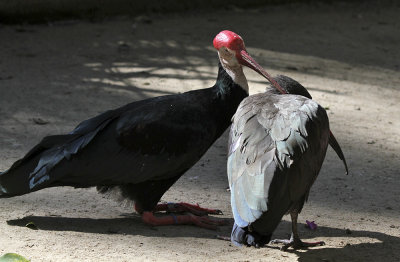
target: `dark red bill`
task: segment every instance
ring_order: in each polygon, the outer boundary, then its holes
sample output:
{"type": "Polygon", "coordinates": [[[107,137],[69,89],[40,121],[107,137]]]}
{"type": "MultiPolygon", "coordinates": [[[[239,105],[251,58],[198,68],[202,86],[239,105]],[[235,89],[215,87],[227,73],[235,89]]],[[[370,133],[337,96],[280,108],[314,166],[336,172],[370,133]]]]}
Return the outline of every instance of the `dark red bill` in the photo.
{"type": "Polygon", "coordinates": [[[240,56],[237,57],[240,63],[252,69],[258,73],[266,78],[277,90],[283,94],[287,94],[281,86],[264,70],[245,50],[241,50],[240,52],[240,56]]]}

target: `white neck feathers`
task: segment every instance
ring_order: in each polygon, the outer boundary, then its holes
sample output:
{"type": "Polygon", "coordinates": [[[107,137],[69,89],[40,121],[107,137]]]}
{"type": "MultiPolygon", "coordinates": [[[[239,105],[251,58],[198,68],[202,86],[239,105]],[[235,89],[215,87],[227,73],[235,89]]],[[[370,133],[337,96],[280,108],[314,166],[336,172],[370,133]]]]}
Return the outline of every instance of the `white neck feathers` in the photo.
{"type": "Polygon", "coordinates": [[[220,60],[223,67],[227,73],[232,79],[235,83],[239,85],[246,93],[249,93],[249,90],[248,83],[243,71],[243,67],[237,62],[234,66],[229,65],[229,63],[220,56],[220,60]]]}

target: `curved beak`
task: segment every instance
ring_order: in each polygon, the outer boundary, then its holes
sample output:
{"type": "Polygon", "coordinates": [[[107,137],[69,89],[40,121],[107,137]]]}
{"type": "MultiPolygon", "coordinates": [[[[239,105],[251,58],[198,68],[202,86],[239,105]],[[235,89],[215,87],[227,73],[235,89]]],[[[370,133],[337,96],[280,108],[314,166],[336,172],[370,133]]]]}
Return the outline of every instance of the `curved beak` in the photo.
{"type": "Polygon", "coordinates": [[[286,93],[280,85],[263,69],[247,52],[246,50],[241,50],[239,54],[237,56],[238,61],[243,65],[248,67],[252,69],[267,79],[277,90],[283,94],[287,94],[286,93]]]}

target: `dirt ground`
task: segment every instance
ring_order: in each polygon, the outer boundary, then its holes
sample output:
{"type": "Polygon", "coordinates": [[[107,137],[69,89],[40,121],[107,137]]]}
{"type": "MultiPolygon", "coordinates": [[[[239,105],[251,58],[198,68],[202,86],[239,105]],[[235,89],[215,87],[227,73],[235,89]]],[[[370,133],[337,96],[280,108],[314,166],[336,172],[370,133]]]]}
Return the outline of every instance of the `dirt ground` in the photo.
{"type": "MultiPolygon", "coordinates": [[[[216,232],[191,226],[169,226],[154,228],[145,225],[131,207],[121,205],[96,193],[95,189],[52,188],[15,198],[0,200],[0,253],[16,252],[34,261],[329,261],[400,261],[400,66],[400,5],[386,2],[365,4],[300,4],[243,10],[232,7],[211,12],[143,16],[138,18],[117,18],[94,22],[78,21],[65,21],[44,25],[0,25],[0,170],[4,170],[21,157],[45,135],[69,132],[81,121],[106,110],[140,99],[213,86],[217,71],[217,55],[212,46],[212,38],[223,29],[233,30],[244,38],[249,53],[272,74],[285,74],[296,79],[308,88],[314,99],[327,108],[332,130],[340,143],[348,161],[350,174],[345,177],[343,165],[330,148],[322,169],[299,219],[301,237],[308,240],[325,240],[326,246],[306,250],[283,252],[276,246],[261,248],[239,248],[215,238],[217,234],[230,235],[231,225],[223,226],[216,232]],[[304,228],[306,218],[319,226],[315,232],[304,228]],[[26,222],[34,222],[39,230],[25,228],[26,222]]],[[[203,158],[168,191],[162,200],[190,202],[222,210],[232,224],[226,173],[227,132],[212,147],[203,158]]],[[[263,91],[266,84],[261,77],[246,69],[251,93],[263,91]]],[[[274,237],[284,238],[290,234],[289,216],[285,216],[274,237]]]]}

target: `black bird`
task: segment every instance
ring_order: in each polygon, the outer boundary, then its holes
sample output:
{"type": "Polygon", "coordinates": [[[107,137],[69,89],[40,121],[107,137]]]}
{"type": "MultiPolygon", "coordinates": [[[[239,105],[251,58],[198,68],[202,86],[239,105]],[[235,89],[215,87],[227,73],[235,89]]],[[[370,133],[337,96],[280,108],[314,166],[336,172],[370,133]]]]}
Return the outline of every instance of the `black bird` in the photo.
{"type": "Polygon", "coordinates": [[[141,214],[144,222],[153,225],[178,224],[194,224],[211,229],[217,223],[204,216],[194,216],[220,212],[185,203],[156,205],[165,192],[190,168],[194,165],[214,142],[230,126],[230,120],[242,99],[248,96],[248,85],[242,69],[242,65],[248,66],[262,75],[264,71],[249,55],[240,36],[230,31],[222,31],[215,38],[213,42],[220,59],[218,76],[214,87],[173,95],[161,96],[131,103],[116,109],[108,111],[81,123],[70,134],[47,136],[21,159],[17,161],[6,171],[0,174],[0,198],[18,196],[45,188],[59,186],[88,187],[96,186],[101,193],[119,190],[123,197],[135,201],[135,209],[141,214]],[[191,211],[194,215],[169,216],[155,217],[152,211],[191,211]]]}
{"type": "Polygon", "coordinates": [[[276,88],[269,87],[266,92],[250,96],[242,101],[233,118],[233,123],[230,130],[229,153],[227,168],[231,195],[231,204],[235,222],[231,236],[231,241],[237,245],[262,246],[269,242],[272,234],[285,214],[290,212],[292,223],[292,235],[290,240],[275,240],[274,243],[285,243],[283,249],[290,247],[299,248],[324,244],[323,242],[307,243],[300,240],[297,230],[297,218],[309,194],[310,189],[318,175],[325,157],[326,151],[329,143],[343,161],[347,172],[347,165],[341,149],[329,128],[329,121],[325,109],[315,102],[305,88],[294,80],[286,76],[278,76],[270,81],[276,88]]]}

